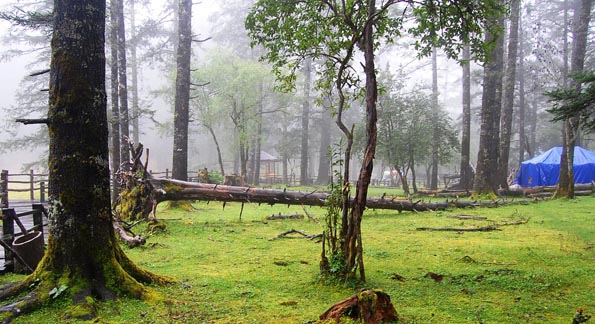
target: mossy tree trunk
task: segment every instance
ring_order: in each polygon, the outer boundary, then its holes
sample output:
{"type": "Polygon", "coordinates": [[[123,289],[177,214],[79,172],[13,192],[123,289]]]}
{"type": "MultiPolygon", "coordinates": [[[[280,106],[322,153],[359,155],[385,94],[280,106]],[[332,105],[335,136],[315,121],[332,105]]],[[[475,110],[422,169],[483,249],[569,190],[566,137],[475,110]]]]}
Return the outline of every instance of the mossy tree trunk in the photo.
{"type": "Polygon", "coordinates": [[[50,82],[49,117],[50,150],[49,161],[50,200],[49,215],[50,221],[48,246],[44,257],[33,274],[22,281],[0,289],[0,298],[11,297],[35,287],[27,296],[0,309],[4,321],[8,322],[14,317],[36,308],[51,300],[50,293],[53,288],[61,288],[61,296],[69,296],[73,298],[75,316],[90,318],[95,316],[91,301],[95,299],[104,300],[113,299],[118,294],[125,294],[140,298],[147,298],[153,294],[139,282],[168,282],[167,278],[157,276],[136,267],[121,250],[113,229],[111,212],[108,152],[108,128],[106,112],[104,40],[105,18],[105,0],[92,0],[83,2],[71,0],[56,0],[55,5],[50,82]]]}

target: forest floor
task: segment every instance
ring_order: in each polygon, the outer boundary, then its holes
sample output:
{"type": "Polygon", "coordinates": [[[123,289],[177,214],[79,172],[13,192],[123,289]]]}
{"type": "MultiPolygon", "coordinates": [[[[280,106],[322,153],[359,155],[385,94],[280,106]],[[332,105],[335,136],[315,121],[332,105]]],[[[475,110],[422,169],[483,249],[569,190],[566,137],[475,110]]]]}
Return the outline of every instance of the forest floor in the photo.
{"type": "MultiPolygon", "coordinates": [[[[305,214],[300,206],[246,204],[240,217],[241,203],[195,203],[195,211],[159,208],[157,216],[167,224],[167,230],[149,236],[145,246],[125,250],[143,268],[178,279],[181,284],[153,288],[164,296],[164,301],[153,305],[127,298],[100,304],[98,323],[307,323],[314,320],[333,304],[364,288],[381,289],[389,295],[403,323],[570,323],[577,309],[584,308],[586,313],[595,313],[595,197],[582,197],[572,201],[547,201],[526,205],[416,213],[379,210],[365,211],[362,228],[367,283],[360,285],[324,281],[319,276],[320,243],[297,234],[275,239],[278,234],[294,229],[310,234],[321,233],[325,210],[321,208],[306,207],[309,213],[321,221],[317,223],[309,219],[266,220],[270,214],[305,214]],[[447,231],[419,231],[421,227],[444,228],[469,228],[512,223],[487,232],[447,231]],[[468,216],[484,217],[488,220],[473,219],[468,216]]],[[[58,300],[41,310],[18,318],[14,323],[79,323],[63,318],[61,308],[66,301],[58,300]]],[[[0,275],[0,283],[18,280],[22,275],[0,275]]],[[[135,230],[142,233],[145,225],[138,225],[135,230]]]]}

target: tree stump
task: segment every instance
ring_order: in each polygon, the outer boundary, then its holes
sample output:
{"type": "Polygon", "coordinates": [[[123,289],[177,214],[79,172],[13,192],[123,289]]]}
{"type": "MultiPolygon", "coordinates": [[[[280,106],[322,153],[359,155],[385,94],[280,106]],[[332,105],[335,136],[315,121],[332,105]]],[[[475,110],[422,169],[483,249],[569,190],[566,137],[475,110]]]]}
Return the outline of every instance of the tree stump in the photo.
{"type": "Polygon", "coordinates": [[[379,290],[362,290],[362,291],[339,302],[330,307],[327,311],[319,316],[320,320],[334,320],[338,323],[341,318],[347,317],[352,319],[361,321],[366,324],[388,323],[393,322],[398,320],[398,315],[390,299],[389,295],[379,290]]]}

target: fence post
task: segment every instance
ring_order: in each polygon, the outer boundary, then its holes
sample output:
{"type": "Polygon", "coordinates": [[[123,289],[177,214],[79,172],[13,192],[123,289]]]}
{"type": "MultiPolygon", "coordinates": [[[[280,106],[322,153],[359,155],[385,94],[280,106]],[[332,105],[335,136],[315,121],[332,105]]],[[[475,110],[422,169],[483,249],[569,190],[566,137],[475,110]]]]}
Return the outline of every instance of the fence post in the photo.
{"type": "Polygon", "coordinates": [[[42,204],[32,204],[33,214],[33,222],[34,228],[35,230],[39,230],[41,233],[41,239],[44,240],[43,219],[43,208],[44,208],[42,204]]]}
{"type": "Polygon", "coordinates": [[[32,201],[35,200],[34,189],[34,172],[31,168],[30,173],[30,198],[32,201]]]}
{"type": "Polygon", "coordinates": [[[0,174],[0,207],[3,208],[8,208],[9,205],[8,200],[8,170],[2,170],[0,174]]]}
{"type": "Polygon", "coordinates": [[[45,192],[46,190],[45,185],[45,181],[41,181],[40,184],[40,202],[43,203],[45,202],[45,192]]]}
{"type": "MultiPolygon", "coordinates": [[[[5,244],[12,248],[12,244],[14,237],[14,217],[16,217],[15,209],[2,208],[2,235],[1,239],[5,242],[5,244]]],[[[4,248],[4,264],[5,270],[12,272],[14,271],[13,253],[10,249],[4,248]]]]}
{"type": "Polygon", "coordinates": [[[166,168],[166,177],[164,178],[169,179],[169,170],[170,169],[166,168]]]}

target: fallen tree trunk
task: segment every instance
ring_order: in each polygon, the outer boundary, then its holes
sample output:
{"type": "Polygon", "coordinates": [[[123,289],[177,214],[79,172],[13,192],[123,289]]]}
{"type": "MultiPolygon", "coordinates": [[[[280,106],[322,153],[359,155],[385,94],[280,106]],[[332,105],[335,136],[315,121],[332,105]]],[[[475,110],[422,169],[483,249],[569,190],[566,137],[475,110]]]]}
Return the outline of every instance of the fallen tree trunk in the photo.
{"type": "MultiPolygon", "coordinates": [[[[242,187],[210,184],[187,182],[169,179],[155,178],[148,180],[153,188],[154,199],[157,203],[165,201],[190,200],[236,202],[273,204],[298,205],[324,206],[329,193],[316,191],[308,192],[291,191],[278,189],[267,189],[251,187],[242,187]]],[[[419,211],[442,210],[449,208],[463,208],[484,206],[493,207],[512,203],[503,200],[484,202],[476,201],[448,200],[440,202],[425,202],[420,200],[416,201],[382,197],[368,197],[366,204],[367,209],[384,209],[402,211],[419,211]]],[[[514,203],[528,204],[528,201],[517,201],[514,203]]]]}

